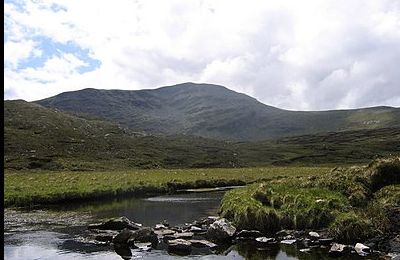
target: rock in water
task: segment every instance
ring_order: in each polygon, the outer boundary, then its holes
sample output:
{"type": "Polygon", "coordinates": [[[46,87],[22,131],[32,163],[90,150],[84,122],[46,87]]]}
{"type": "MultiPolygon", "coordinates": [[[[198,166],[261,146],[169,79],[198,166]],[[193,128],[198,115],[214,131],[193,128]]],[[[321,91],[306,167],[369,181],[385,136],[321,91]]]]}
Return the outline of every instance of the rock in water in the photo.
{"type": "Polygon", "coordinates": [[[355,250],[359,255],[364,256],[368,255],[370,252],[371,254],[371,252],[370,248],[360,243],[357,243],[355,246],[355,250]]]}
{"type": "Polygon", "coordinates": [[[283,240],[279,243],[284,244],[291,245],[295,243],[296,243],[297,240],[295,239],[291,239],[289,240],[283,240]]]}
{"type": "Polygon", "coordinates": [[[346,245],[335,243],[333,243],[329,251],[329,255],[335,257],[341,256],[346,250],[346,245]]]}
{"type": "Polygon", "coordinates": [[[134,243],[135,242],[145,243],[146,242],[150,242],[153,247],[156,247],[158,243],[158,237],[156,233],[150,228],[149,227],[145,227],[135,231],[133,231],[128,242],[130,244],[134,243]]]}
{"type": "Polygon", "coordinates": [[[312,232],[314,231],[310,232],[309,231],[309,236],[312,238],[320,238],[320,235],[316,232],[312,232]]]}
{"type": "Polygon", "coordinates": [[[223,218],[218,220],[217,220],[211,224],[207,231],[206,235],[209,240],[216,242],[222,242],[230,240],[234,235],[236,231],[236,228],[227,221],[227,220],[223,218]]]}
{"type": "Polygon", "coordinates": [[[128,229],[135,230],[139,229],[142,225],[134,222],[123,216],[118,218],[111,219],[104,223],[100,224],[92,224],[88,226],[88,229],[92,229],[111,230],[122,230],[126,228],[128,229]]]}
{"type": "Polygon", "coordinates": [[[130,239],[133,233],[134,232],[130,230],[126,228],[125,228],[118,234],[113,238],[113,243],[116,244],[127,244],[129,239],[130,239]]]}
{"type": "Polygon", "coordinates": [[[213,248],[217,247],[217,245],[209,241],[205,240],[189,240],[189,242],[191,242],[193,247],[200,248],[213,248]]]}
{"type": "Polygon", "coordinates": [[[236,238],[239,240],[248,239],[254,239],[262,236],[262,233],[257,230],[242,230],[236,234],[236,238]]]}
{"type": "Polygon", "coordinates": [[[178,252],[185,253],[190,253],[191,251],[191,242],[187,241],[183,239],[177,239],[173,240],[170,240],[167,242],[168,246],[168,251],[178,252]]]}

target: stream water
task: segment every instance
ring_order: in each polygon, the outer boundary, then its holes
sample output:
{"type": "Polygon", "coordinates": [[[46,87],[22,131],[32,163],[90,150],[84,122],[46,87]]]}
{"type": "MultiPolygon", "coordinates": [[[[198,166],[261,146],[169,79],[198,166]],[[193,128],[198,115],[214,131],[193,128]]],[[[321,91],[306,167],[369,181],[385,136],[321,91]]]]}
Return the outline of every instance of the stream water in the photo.
{"type": "MultiPolygon", "coordinates": [[[[160,196],[147,198],[128,198],[109,201],[94,202],[82,204],[64,205],[43,209],[30,209],[29,211],[8,209],[4,210],[4,259],[11,259],[112,259],[122,259],[110,245],[100,245],[86,238],[88,233],[87,227],[88,223],[96,223],[106,218],[124,216],[145,226],[153,226],[163,220],[167,221],[172,225],[189,223],[207,216],[217,215],[220,202],[224,192],[218,191],[216,192],[190,193],[160,196]]],[[[220,250],[217,254],[207,255],[196,253],[186,256],[171,255],[165,250],[140,251],[132,248],[132,259],[243,259],[330,259],[327,255],[327,249],[314,250],[310,253],[304,253],[291,246],[283,246],[261,250],[245,244],[239,244],[220,250]]]]}

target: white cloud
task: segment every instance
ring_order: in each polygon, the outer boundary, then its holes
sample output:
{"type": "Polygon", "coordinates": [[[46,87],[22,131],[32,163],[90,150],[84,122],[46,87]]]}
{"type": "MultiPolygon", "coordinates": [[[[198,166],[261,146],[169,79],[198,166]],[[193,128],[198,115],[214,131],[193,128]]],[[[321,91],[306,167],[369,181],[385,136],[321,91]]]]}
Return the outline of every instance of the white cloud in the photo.
{"type": "Polygon", "coordinates": [[[25,1],[25,9],[21,10],[10,3],[5,3],[6,41],[5,62],[12,64],[5,73],[5,98],[39,99],[65,91],[87,87],[129,89],[151,88],[189,81],[221,84],[253,96],[265,103],[288,109],[328,109],[380,105],[400,106],[400,76],[397,69],[400,58],[400,2],[396,0],[362,0],[250,1],[206,0],[176,0],[164,1],[146,0],[128,1],[83,1],[56,0],[52,1],[25,1]],[[59,43],[73,43],[89,51],[91,57],[101,61],[101,66],[93,71],[81,74],[77,70],[84,62],[77,57],[67,53],[50,59],[42,66],[15,71],[17,64],[37,52],[32,36],[46,36],[59,43]],[[53,3],[63,7],[55,11],[51,8],[53,3]]]}

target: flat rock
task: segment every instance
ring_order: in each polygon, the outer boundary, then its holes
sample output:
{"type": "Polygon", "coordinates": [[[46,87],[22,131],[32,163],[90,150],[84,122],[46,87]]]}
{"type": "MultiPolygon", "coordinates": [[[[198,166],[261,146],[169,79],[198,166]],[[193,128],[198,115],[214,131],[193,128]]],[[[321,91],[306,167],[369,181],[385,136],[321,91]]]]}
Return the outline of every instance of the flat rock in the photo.
{"type": "Polygon", "coordinates": [[[146,242],[134,242],[135,248],[136,248],[142,251],[150,251],[152,248],[152,243],[146,242]]]}
{"type": "Polygon", "coordinates": [[[197,226],[191,226],[189,230],[191,231],[189,232],[197,232],[195,233],[201,232],[205,232],[208,230],[205,230],[197,226]]]}
{"type": "Polygon", "coordinates": [[[256,230],[242,230],[236,234],[237,239],[241,240],[242,239],[254,239],[262,236],[262,233],[260,231],[256,230]]]}
{"type": "Polygon", "coordinates": [[[288,240],[283,240],[279,242],[282,244],[284,244],[291,245],[295,243],[296,243],[297,240],[295,239],[292,239],[288,240]]]}
{"type": "Polygon", "coordinates": [[[185,252],[189,253],[191,250],[191,242],[183,239],[173,239],[175,240],[170,240],[167,242],[168,246],[168,251],[176,251],[185,252]]]}
{"type": "Polygon", "coordinates": [[[172,235],[176,233],[176,231],[169,229],[165,229],[163,230],[155,230],[154,233],[161,237],[167,235],[172,235]]]}
{"type": "Polygon", "coordinates": [[[311,232],[308,233],[308,235],[312,238],[320,238],[320,235],[316,232],[311,231],[311,232]]]}
{"type": "Polygon", "coordinates": [[[209,241],[205,240],[195,240],[193,239],[188,241],[191,242],[192,246],[198,248],[213,248],[217,247],[217,245],[209,241]]]}
{"type": "Polygon", "coordinates": [[[91,229],[110,230],[122,230],[126,228],[132,230],[136,230],[142,227],[142,225],[138,223],[136,223],[123,216],[124,217],[114,218],[109,220],[103,223],[97,224],[90,224],[87,229],[91,229]]]}
{"type": "Polygon", "coordinates": [[[258,237],[255,239],[258,243],[263,244],[272,244],[276,242],[275,238],[259,237],[258,237]]]}

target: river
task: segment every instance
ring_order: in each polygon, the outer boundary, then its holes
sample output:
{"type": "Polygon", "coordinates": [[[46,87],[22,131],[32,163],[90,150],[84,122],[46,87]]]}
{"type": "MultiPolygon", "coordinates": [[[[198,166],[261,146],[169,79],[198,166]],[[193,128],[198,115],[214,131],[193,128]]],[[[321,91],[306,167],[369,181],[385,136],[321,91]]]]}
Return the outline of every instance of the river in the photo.
{"type": "MultiPolygon", "coordinates": [[[[122,259],[110,245],[101,245],[87,239],[88,231],[86,226],[90,223],[96,223],[106,218],[124,216],[145,226],[152,226],[165,220],[171,225],[189,223],[204,217],[217,215],[221,199],[225,191],[217,191],[213,192],[198,192],[159,196],[146,198],[128,198],[105,201],[62,205],[51,207],[26,210],[4,209],[4,259],[11,259],[90,259],[122,259]]],[[[282,246],[266,250],[261,250],[245,244],[238,244],[218,251],[214,254],[206,254],[196,251],[187,256],[172,255],[161,249],[154,249],[150,251],[143,251],[139,249],[132,249],[132,259],[279,259],[283,260],[296,259],[329,259],[326,253],[327,249],[323,250],[314,250],[310,253],[304,253],[291,246],[282,246]]]]}

